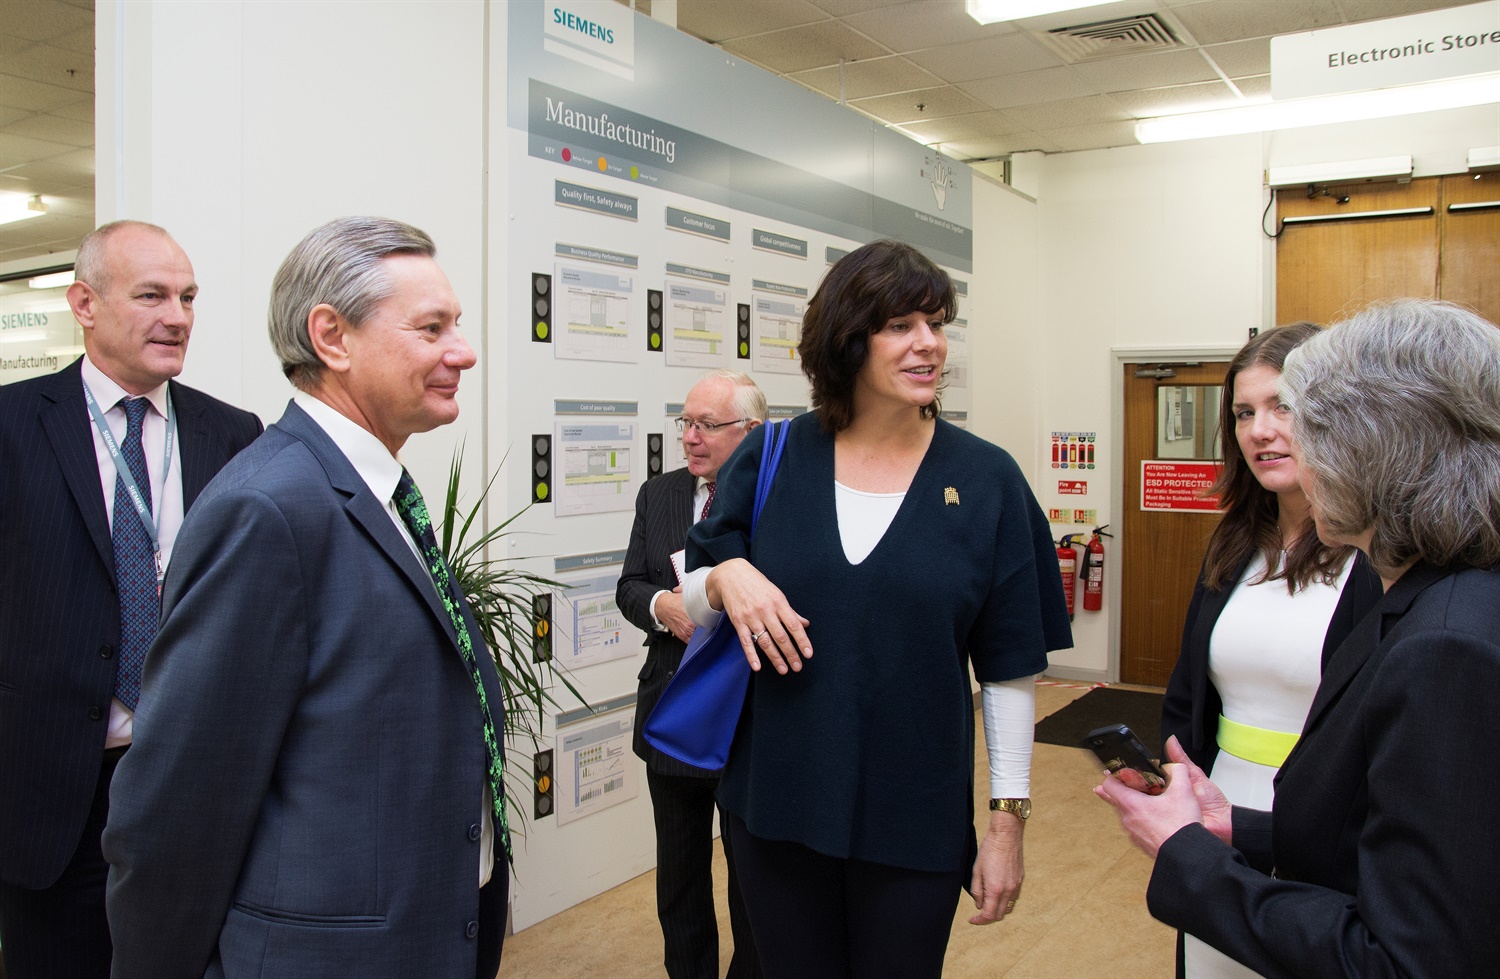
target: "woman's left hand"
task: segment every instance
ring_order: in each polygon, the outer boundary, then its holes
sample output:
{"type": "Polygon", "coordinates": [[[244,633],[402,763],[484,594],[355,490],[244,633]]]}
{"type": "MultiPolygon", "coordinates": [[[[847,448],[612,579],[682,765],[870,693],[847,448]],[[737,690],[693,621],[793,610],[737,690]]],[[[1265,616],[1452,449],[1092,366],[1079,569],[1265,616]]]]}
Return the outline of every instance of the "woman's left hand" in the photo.
{"type": "Polygon", "coordinates": [[[1115,808],[1120,817],[1122,827],[1135,845],[1154,860],[1161,845],[1185,825],[1204,822],[1202,809],[1193,789],[1189,771],[1185,765],[1174,763],[1163,766],[1168,779],[1167,788],[1158,795],[1150,795],[1125,785],[1114,774],[1106,774],[1101,784],[1094,789],[1095,794],[1115,808]]]}
{"type": "Polygon", "coordinates": [[[979,846],[970,887],[977,913],[969,918],[969,924],[980,925],[991,924],[1001,920],[1014,909],[1018,900],[1024,875],[1022,844],[1024,821],[1008,812],[991,812],[989,830],[979,846]]]}

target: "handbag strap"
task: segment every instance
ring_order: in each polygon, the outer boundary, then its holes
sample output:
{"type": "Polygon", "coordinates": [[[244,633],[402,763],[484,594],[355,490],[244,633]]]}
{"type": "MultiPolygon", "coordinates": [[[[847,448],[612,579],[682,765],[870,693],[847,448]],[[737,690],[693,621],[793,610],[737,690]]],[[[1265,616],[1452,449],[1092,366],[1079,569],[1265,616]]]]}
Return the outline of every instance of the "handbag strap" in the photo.
{"type": "Polygon", "coordinates": [[[762,452],[751,523],[751,535],[753,536],[758,519],[768,497],[785,445],[790,424],[790,420],[768,422],[764,427],[766,431],[766,445],[762,452]]]}

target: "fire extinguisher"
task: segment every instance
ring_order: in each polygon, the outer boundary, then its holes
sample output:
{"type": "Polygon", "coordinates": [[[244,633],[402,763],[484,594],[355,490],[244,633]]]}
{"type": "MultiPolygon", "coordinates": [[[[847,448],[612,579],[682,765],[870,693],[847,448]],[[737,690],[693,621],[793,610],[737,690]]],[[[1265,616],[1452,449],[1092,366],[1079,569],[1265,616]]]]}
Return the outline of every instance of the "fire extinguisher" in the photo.
{"type": "Polygon", "coordinates": [[[1077,561],[1078,553],[1073,544],[1081,541],[1082,534],[1067,534],[1058,541],[1057,555],[1069,618],[1072,622],[1075,610],[1077,583],[1079,578],[1077,561]]]}
{"type": "Polygon", "coordinates": [[[1084,595],[1084,610],[1097,611],[1102,610],[1102,596],[1104,577],[1105,550],[1102,538],[1113,536],[1105,533],[1108,524],[1094,528],[1087,548],[1084,595]]]}

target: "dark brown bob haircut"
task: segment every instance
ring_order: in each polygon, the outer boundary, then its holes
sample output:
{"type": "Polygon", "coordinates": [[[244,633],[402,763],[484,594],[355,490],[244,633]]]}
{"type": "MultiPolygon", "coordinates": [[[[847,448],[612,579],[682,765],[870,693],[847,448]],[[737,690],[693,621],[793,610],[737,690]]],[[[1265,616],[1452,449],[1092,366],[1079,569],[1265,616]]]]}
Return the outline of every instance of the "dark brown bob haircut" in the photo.
{"type": "Polygon", "coordinates": [[[1283,568],[1277,570],[1285,542],[1279,529],[1279,501],[1277,495],[1261,486],[1243,455],[1236,434],[1234,388],[1240,372],[1263,365],[1281,373],[1290,352],[1322,331],[1318,325],[1303,321],[1263,331],[1245,345],[1230,362],[1223,384],[1219,415],[1219,434],[1223,468],[1210,492],[1218,495],[1223,515],[1209,542],[1203,576],[1205,585],[1214,591],[1235,585],[1241,568],[1258,552],[1263,556],[1268,570],[1258,581],[1285,579],[1292,594],[1315,582],[1333,583],[1353,549],[1347,546],[1331,547],[1320,542],[1310,516],[1288,550],[1283,568]]]}
{"type": "MultiPolygon", "coordinates": [[[[900,241],[886,239],[867,244],[840,259],[829,271],[805,311],[798,351],[803,371],[812,385],[812,402],[825,432],[834,433],[847,428],[852,420],[855,382],[868,357],[869,336],[884,328],[888,320],[915,312],[941,314],[944,325],[954,320],[957,312],[957,296],[949,275],[915,248],[900,241]]],[[[937,398],[921,410],[924,419],[938,416],[941,401],[937,398]]]]}

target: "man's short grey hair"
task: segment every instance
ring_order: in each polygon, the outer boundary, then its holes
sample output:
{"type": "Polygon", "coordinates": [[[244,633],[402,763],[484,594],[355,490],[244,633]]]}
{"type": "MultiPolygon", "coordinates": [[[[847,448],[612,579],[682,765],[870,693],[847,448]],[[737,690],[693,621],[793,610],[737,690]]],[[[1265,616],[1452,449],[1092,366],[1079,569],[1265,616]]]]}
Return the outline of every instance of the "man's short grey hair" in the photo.
{"type": "Polygon", "coordinates": [[[325,366],[315,352],[308,333],[308,316],[317,305],[328,304],[356,329],[367,320],[378,305],[395,291],[382,261],[389,256],[406,254],[436,257],[436,246],[426,233],[400,221],[377,217],[358,216],[335,219],[313,230],[293,248],[274,276],[269,305],[268,322],[270,340],[284,373],[299,389],[310,390],[325,366]]]}
{"type": "Polygon", "coordinates": [[[699,382],[712,379],[723,379],[732,382],[736,387],[734,394],[735,410],[740,417],[765,421],[768,414],[768,403],[765,395],[753,378],[745,373],[725,368],[706,371],[699,382]]]}
{"type": "Polygon", "coordinates": [[[107,242],[116,232],[129,228],[134,228],[156,233],[170,240],[171,236],[166,230],[157,225],[142,221],[126,219],[105,223],[82,239],[74,262],[74,279],[88,284],[96,293],[103,295],[109,284],[107,256],[107,242]]]}
{"type": "Polygon", "coordinates": [[[1500,329],[1472,311],[1447,302],[1402,299],[1374,305],[1301,345],[1288,355],[1281,379],[1282,395],[1292,409],[1294,436],[1304,474],[1313,477],[1322,523],[1342,537],[1372,531],[1370,562],[1383,577],[1393,578],[1410,562],[1418,559],[1439,567],[1488,567],[1500,560],[1500,329]]]}

